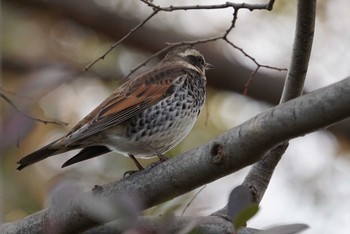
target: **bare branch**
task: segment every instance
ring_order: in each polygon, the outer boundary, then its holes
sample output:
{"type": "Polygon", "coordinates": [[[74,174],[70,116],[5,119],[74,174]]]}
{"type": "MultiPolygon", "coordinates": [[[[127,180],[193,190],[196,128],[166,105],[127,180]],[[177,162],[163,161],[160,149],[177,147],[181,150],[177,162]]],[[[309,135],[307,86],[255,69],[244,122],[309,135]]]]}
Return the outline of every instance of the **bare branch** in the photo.
{"type": "Polygon", "coordinates": [[[188,203],[184,209],[183,210],[181,214],[181,216],[183,216],[185,212],[186,212],[188,208],[192,203],[194,200],[199,194],[200,193],[206,188],[206,185],[204,185],[201,189],[197,191],[197,192],[188,203]]]}
{"type": "Polygon", "coordinates": [[[129,74],[128,74],[122,79],[127,79],[129,77],[138,70],[142,67],[146,65],[149,62],[158,56],[166,51],[167,51],[172,48],[176,46],[174,46],[170,45],[160,50],[149,57],[142,62],[137,66],[130,71],[129,74]]]}
{"type": "Polygon", "coordinates": [[[251,60],[256,66],[255,70],[252,72],[249,78],[245,84],[243,94],[246,95],[248,94],[248,90],[250,86],[250,85],[253,81],[253,80],[260,68],[265,68],[278,71],[289,71],[285,68],[280,68],[272,66],[261,64],[253,57],[247,53],[241,48],[237,46],[225,37],[223,39],[234,48],[240,51],[243,55],[251,60]]]}
{"type": "MultiPolygon", "coordinates": [[[[246,84],[245,85],[244,94],[247,94],[248,89],[254,78],[260,68],[265,68],[273,70],[282,71],[287,71],[287,68],[280,68],[267,65],[260,64],[255,58],[247,53],[241,48],[232,43],[227,37],[234,27],[237,20],[238,10],[234,10],[233,17],[231,24],[224,34],[220,36],[215,36],[207,38],[196,40],[189,41],[171,42],[167,42],[168,46],[160,50],[156,53],[149,57],[129,72],[124,78],[125,79],[129,77],[139,69],[144,66],[153,59],[164,52],[178,46],[190,45],[191,46],[217,41],[222,39],[230,45],[235,49],[239,50],[243,55],[253,61],[253,62],[257,67],[251,74],[246,84]]],[[[159,8],[156,9],[159,10],[159,8]]]]}
{"type": "Polygon", "coordinates": [[[292,57],[284,87],[280,103],[283,103],[289,100],[301,95],[304,87],[304,83],[308,68],[311,52],[313,41],[315,24],[316,12],[316,0],[305,1],[299,0],[297,6],[297,16],[295,34],[294,40],[293,47],[292,57]]]}
{"type": "Polygon", "coordinates": [[[154,9],[154,10],[172,12],[172,11],[185,10],[199,10],[208,9],[206,10],[214,9],[218,9],[233,8],[234,10],[243,9],[247,9],[251,11],[256,10],[272,10],[273,5],[275,1],[270,1],[266,4],[257,4],[239,3],[227,2],[223,4],[211,5],[199,5],[179,6],[175,6],[161,7],[154,4],[149,1],[145,0],[140,0],[143,2],[154,9]]]}
{"type": "Polygon", "coordinates": [[[158,10],[154,10],[147,18],[142,21],[136,26],[133,28],[124,36],[118,41],[111,46],[105,53],[93,61],[84,68],[84,72],[85,71],[89,70],[92,66],[100,60],[102,60],[115,48],[119,45],[126,39],[129,37],[136,31],[140,28],[154,16],[158,13],[158,10]]]}
{"type": "MultiPolygon", "coordinates": [[[[252,56],[250,56],[240,48],[236,46],[226,38],[235,26],[238,17],[238,13],[240,9],[257,10],[272,10],[273,5],[275,1],[270,1],[265,4],[256,4],[238,3],[234,3],[228,2],[224,4],[212,5],[204,5],[182,6],[177,6],[161,7],[154,4],[151,1],[143,0],[140,1],[146,4],[154,10],[148,17],[127,33],[124,37],[114,44],[102,55],[85,67],[85,71],[89,69],[96,63],[100,60],[103,60],[113,49],[119,45],[131,35],[140,28],[148,21],[154,16],[161,11],[166,12],[170,12],[180,10],[190,10],[213,9],[220,9],[231,8],[234,10],[233,17],[231,24],[222,36],[216,36],[203,39],[199,40],[189,41],[184,41],[173,43],[168,42],[167,44],[168,46],[162,49],[145,60],[140,64],[129,72],[124,78],[125,79],[129,77],[139,69],[147,64],[147,63],[160,54],[177,46],[184,45],[194,45],[212,42],[222,39],[228,43],[234,48],[240,50],[245,56],[253,61],[257,65],[257,69],[251,73],[250,77],[247,83],[252,84],[253,78],[261,67],[282,71],[287,70],[283,68],[276,68],[271,66],[263,65],[259,64],[252,56]]],[[[245,85],[245,94],[249,86],[250,85],[245,85]]]]}
{"type": "Polygon", "coordinates": [[[285,142],[272,149],[267,155],[252,167],[248,174],[245,178],[242,184],[247,186],[251,190],[254,197],[254,201],[260,203],[272,177],[272,175],[276,166],[285,152],[288,147],[288,143],[285,142]]]}
{"type": "MultiPolygon", "coordinates": [[[[309,62],[313,40],[316,14],[316,0],[308,1],[299,0],[298,2],[297,17],[293,51],[291,61],[280,102],[281,104],[286,102],[301,95],[303,88],[309,62]]],[[[243,184],[247,185],[251,190],[258,203],[260,202],[267,188],[275,168],[288,146],[288,142],[285,142],[270,151],[263,160],[261,160],[253,166],[243,182],[243,184]]]]}

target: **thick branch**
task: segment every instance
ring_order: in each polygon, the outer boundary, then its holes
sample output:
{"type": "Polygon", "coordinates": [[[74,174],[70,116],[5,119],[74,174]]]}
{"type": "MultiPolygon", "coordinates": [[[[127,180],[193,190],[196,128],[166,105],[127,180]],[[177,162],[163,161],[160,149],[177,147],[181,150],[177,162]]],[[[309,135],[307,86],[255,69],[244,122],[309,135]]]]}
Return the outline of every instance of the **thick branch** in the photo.
{"type": "MultiPolygon", "coordinates": [[[[304,87],[304,83],[309,63],[309,59],[311,54],[314,32],[316,13],[316,0],[307,1],[299,0],[298,2],[296,26],[293,51],[290,65],[284,87],[280,103],[284,103],[301,95],[304,87]]],[[[265,158],[253,166],[245,179],[243,183],[253,190],[254,195],[256,202],[260,202],[267,188],[275,168],[277,165],[288,146],[288,143],[282,143],[282,144],[269,152],[265,157],[265,158]]]]}
{"type": "Polygon", "coordinates": [[[120,181],[96,187],[93,193],[87,193],[71,200],[66,207],[62,207],[58,210],[54,207],[43,210],[15,223],[0,227],[0,233],[24,232],[29,233],[33,232],[48,233],[52,227],[59,228],[62,233],[74,233],[83,231],[118,218],[113,212],[118,209],[119,198],[125,193],[131,199],[142,201],[144,205],[143,209],[153,206],[171,198],[185,193],[193,189],[236,171],[259,160],[268,150],[282,142],[305,134],[327,126],[350,116],[350,77],[340,82],[280,105],[264,112],[206,144],[162,163],[150,169],[139,172],[120,181]],[[104,209],[100,209],[103,203],[104,209]]]}
{"type": "Polygon", "coordinates": [[[316,12],[316,0],[311,0],[307,1],[299,0],[297,6],[297,17],[295,34],[292,57],[284,87],[280,104],[285,102],[301,95],[304,87],[304,83],[308,68],[311,52],[313,41],[315,24],[316,12]]]}

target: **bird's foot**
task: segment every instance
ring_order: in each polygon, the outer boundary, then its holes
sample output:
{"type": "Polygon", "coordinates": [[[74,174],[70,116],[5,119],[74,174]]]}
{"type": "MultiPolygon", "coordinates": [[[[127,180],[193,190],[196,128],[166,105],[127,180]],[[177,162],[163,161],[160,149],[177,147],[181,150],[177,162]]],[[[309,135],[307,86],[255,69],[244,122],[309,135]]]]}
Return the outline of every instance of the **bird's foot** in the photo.
{"type": "Polygon", "coordinates": [[[134,156],[130,154],[129,156],[133,161],[138,169],[139,170],[134,170],[126,171],[123,176],[123,178],[125,178],[134,174],[139,171],[145,170],[144,169],[144,167],[139,163],[135,157],[136,156],[134,156]]]}

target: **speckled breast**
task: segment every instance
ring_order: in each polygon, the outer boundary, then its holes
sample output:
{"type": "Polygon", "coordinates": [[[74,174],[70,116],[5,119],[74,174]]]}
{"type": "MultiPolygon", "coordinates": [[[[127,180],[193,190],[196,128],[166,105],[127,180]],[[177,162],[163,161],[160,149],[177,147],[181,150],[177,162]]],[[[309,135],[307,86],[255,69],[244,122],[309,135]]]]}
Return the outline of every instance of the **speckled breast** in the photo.
{"type": "Polygon", "coordinates": [[[134,145],[134,157],[146,157],[153,156],[157,153],[165,153],[181,141],[190,131],[193,127],[198,117],[205,99],[205,80],[197,76],[189,76],[178,84],[173,94],[159,102],[155,105],[148,108],[128,121],[126,136],[129,140],[129,144],[134,145]]]}

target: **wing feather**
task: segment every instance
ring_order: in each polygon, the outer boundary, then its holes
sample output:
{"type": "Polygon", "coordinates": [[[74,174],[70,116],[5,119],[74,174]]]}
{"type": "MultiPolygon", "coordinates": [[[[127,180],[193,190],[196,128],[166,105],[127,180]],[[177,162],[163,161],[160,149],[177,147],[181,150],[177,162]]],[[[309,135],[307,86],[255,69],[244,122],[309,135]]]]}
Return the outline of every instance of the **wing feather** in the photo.
{"type": "MultiPolygon", "coordinates": [[[[132,86],[133,89],[126,89],[126,92],[116,92],[107,99],[80,122],[72,130],[64,139],[63,143],[67,146],[92,135],[111,127],[122,123],[127,120],[135,116],[139,113],[170,95],[174,92],[175,88],[174,87],[176,82],[169,82],[171,81],[184,78],[188,75],[182,73],[181,75],[174,77],[167,82],[161,82],[150,84],[141,83],[137,86],[132,86]]],[[[127,83],[124,87],[128,88],[127,83]]]]}

